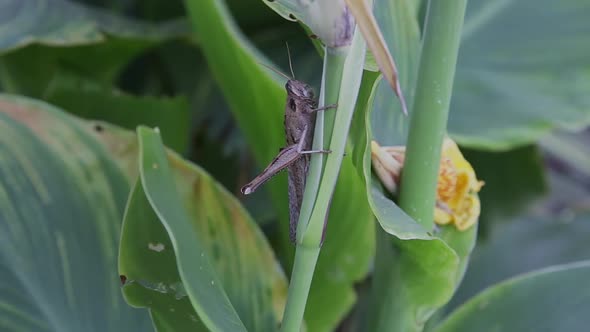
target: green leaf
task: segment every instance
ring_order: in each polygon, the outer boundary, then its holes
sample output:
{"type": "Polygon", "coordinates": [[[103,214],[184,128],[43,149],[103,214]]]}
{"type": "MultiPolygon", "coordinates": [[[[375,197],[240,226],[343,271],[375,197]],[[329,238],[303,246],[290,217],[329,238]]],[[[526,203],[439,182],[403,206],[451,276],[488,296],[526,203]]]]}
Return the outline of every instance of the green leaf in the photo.
{"type": "Polygon", "coordinates": [[[590,322],[586,309],[590,306],[590,292],[586,286],[590,275],[590,260],[576,263],[552,267],[515,278],[489,288],[453,312],[436,330],[440,332],[451,331],[526,331],[530,330],[539,331],[584,331],[590,322]]]}
{"type": "Polygon", "coordinates": [[[151,25],[113,15],[107,11],[82,5],[78,3],[66,0],[31,0],[27,1],[9,0],[3,2],[0,8],[3,14],[0,24],[5,27],[0,38],[0,49],[5,52],[9,50],[32,44],[38,44],[52,46],[62,46],[83,45],[102,42],[109,35],[118,36],[124,38],[148,40],[157,40],[177,35],[183,28],[177,23],[162,25],[151,25]]]}
{"type": "Polygon", "coordinates": [[[103,10],[88,7],[66,0],[7,0],[0,3],[0,31],[0,67],[3,72],[0,83],[3,90],[37,97],[41,97],[49,81],[65,67],[92,77],[103,82],[111,83],[117,76],[120,70],[134,57],[147,48],[167,40],[186,37],[188,31],[184,22],[176,21],[159,24],[151,24],[121,17],[103,10]]]}
{"type": "MultiPolygon", "coordinates": [[[[414,12],[414,3],[410,0],[399,1],[389,0],[375,0],[375,14],[391,53],[396,60],[398,68],[400,85],[408,101],[409,109],[414,93],[414,88],[419,57],[420,37],[420,28],[414,12]]],[[[382,80],[378,82],[372,104],[372,112],[370,124],[374,137],[382,146],[405,145],[409,122],[409,117],[402,114],[401,108],[393,91],[386,81],[382,80]]]]}
{"type": "Polygon", "coordinates": [[[449,305],[450,309],[457,307],[482,290],[496,283],[516,275],[559,264],[563,264],[581,260],[590,260],[590,254],[587,249],[587,240],[590,233],[590,214],[585,213],[571,218],[564,216],[560,218],[551,216],[543,218],[529,216],[506,223],[496,225],[486,237],[481,241],[473,252],[471,262],[461,285],[452,301],[449,305]]]}
{"type": "Polygon", "coordinates": [[[112,86],[120,71],[131,59],[147,49],[163,42],[189,36],[186,24],[180,21],[158,24],[152,24],[118,16],[110,12],[65,0],[8,0],[0,4],[0,12],[5,13],[0,18],[0,69],[4,74],[0,76],[0,85],[3,90],[45,99],[74,113],[89,118],[107,120],[133,129],[138,124],[156,125],[162,128],[166,141],[179,151],[184,152],[187,146],[188,130],[188,103],[181,98],[173,99],[147,97],[141,98],[115,92],[112,86]]]}
{"type": "MultiPolygon", "coordinates": [[[[586,24],[590,6],[587,2],[578,0],[556,2],[548,0],[504,1],[493,2],[476,0],[469,2],[465,19],[464,34],[460,49],[448,127],[449,135],[462,145],[480,149],[504,150],[531,143],[556,128],[579,129],[590,124],[590,99],[586,92],[590,86],[590,68],[585,60],[590,56],[590,46],[586,38],[590,30],[590,25],[586,24]],[[551,48],[560,52],[547,52],[551,48]]],[[[376,0],[377,18],[399,69],[402,88],[407,96],[412,96],[418,58],[419,32],[416,22],[401,26],[388,9],[393,7],[387,4],[388,0],[376,0]]],[[[375,101],[376,109],[373,115],[373,125],[388,129],[381,132],[373,127],[375,135],[381,145],[404,145],[407,132],[408,118],[400,114],[393,92],[381,81],[375,101]]],[[[415,1],[400,1],[397,5],[411,17],[415,17],[415,1]]]]}
{"type": "MultiPolygon", "coordinates": [[[[222,89],[259,165],[266,166],[285,144],[283,122],[286,95],[282,86],[267,75],[269,71],[261,69],[258,63],[261,58],[235,27],[221,1],[185,1],[200,39],[201,46],[214,75],[222,89]]],[[[308,328],[313,331],[332,330],[351,308],[355,300],[353,284],[364,277],[368,271],[370,259],[374,251],[373,228],[373,218],[366,202],[363,185],[355,172],[350,158],[345,156],[329,215],[326,237],[313,281],[305,318],[308,328]],[[330,306],[326,305],[328,291],[331,297],[330,306]]],[[[287,185],[285,175],[279,175],[267,184],[270,189],[272,205],[279,211],[281,236],[278,251],[286,270],[290,270],[293,250],[288,238],[288,210],[287,185]]]]}
{"type": "Polygon", "coordinates": [[[590,44],[587,37],[590,33],[590,26],[587,19],[590,14],[590,5],[589,1],[569,0],[556,2],[551,0],[493,1],[469,1],[456,76],[453,99],[449,123],[449,132],[459,143],[476,148],[495,149],[505,149],[533,142],[540,137],[555,128],[577,129],[590,125],[590,98],[587,93],[590,83],[590,67],[587,60],[590,56],[590,44]]]}
{"type": "MultiPolygon", "coordinates": [[[[269,72],[259,65],[259,55],[237,29],[222,1],[204,0],[206,1],[186,1],[187,10],[197,34],[202,37],[201,42],[201,47],[213,75],[223,92],[232,112],[235,117],[252,149],[254,156],[259,165],[265,165],[270,162],[285,144],[283,124],[283,112],[285,105],[286,94],[280,83],[272,79],[269,72]]],[[[275,208],[281,213],[282,219],[287,220],[288,212],[286,185],[286,177],[278,176],[269,183],[275,208]]]]}
{"type": "Polygon", "coordinates": [[[196,316],[186,304],[186,300],[176,301],[187,295],[202,322],[211,330],[259,330],[270,331],[277,328],[286,290],[284,275],[278,270],[269,246],[239,203],[201,170],[188,164],[175,155],[167,157],[157,132],[141,126],[138,130],[140,142],[140,171],[144,197],[141,188],[137,188],[130,200],[121,249],[122,261],[119,269],[132,283],[144,287],[143,292],[137,292],[129,299],[132,304],[150,307],[158,316],[162,326],[173,326],[176,316],[182,311],[182,323],[191,326],[196,316]],[[167,260],[164,264],[150,267],[152,261],[151,256],[166,253],[158,260],[167,260]],[[167,299],[162,298],[162,290],[152,286],[163,286],[167,299]]]}
{"type": "Polygon", "coordinates": [[[113,146],[102,140],[105,132],[97,133],[92,123],[80,121],[45,103],[25,98],[0,94],[0,228],[0,318],[0,331],[147,331],[151,329],[149,318],[144,312],[130,308],[121,298],[119,277],[116,268],[119,229],[130,179],[121,166],[126,163],[125,140],[113,146]]]}
{"type": "Polygon", "coordinates": [[[172,243],[157,215],[152,208],[144,192],[140,181],[137,181],[129,198],[122,229],[119,257],[119,271],[124,282],[123,293],[127,302],[131,305],[137,307],[148,307],[154,324],[158,331],[173,331],[178,330],[189,331],[209,331],[199,319],[188,297],[179,275],[172,243]]]}
{"type": "Polygon", "coordinates": [[[142,124],[156,126],[160,128],[165,143],[177,151],[182,153],[186,151],[188,143],[190,118],[188,101],[183,97],[175,97],[171,98],[147,96],[143,97],[135,96],[116,90],[98,82],[71,74],[61,74],[53,79],[50,83],[44,98],[48,101],[67,110],[71,113],[84,118],[103,120],[129,129],[133,129],[142,124]]]}

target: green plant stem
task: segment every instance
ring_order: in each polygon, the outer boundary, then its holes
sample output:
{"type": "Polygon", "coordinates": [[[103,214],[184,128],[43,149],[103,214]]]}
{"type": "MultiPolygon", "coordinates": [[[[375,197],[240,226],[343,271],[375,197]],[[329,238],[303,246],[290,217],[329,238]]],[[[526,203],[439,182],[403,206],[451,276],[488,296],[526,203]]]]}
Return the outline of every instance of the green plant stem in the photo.
{"type": "MultiPolygon", "coordinates": [[[[320,102],[326,105],[336,104],[338,101],[341,83],[346,57],[348,53],[348,48],[343,48],[337,49],[331,48],[327,48],[324,56],[325,62],[324,66],[325,70],[322,90],[320,102]]],[[[317,147],[327,148],[330,146],[334,128],[334,123],[337,111],[333,109],[322,113],[321,115],[324,120],[323,126],[324,130],[323,135],[324,135],[323,144],[317,147]]]]}
{"type": "Polygon", "coordinates": [[[402,173],[399,204],[404,211],[428,229],[432,229],[434,225],[434,211],[436,195],[436,190],[442,143],[445,134],[461,32],[467,0],[443,1],[430,0],[428,6],[415,97],[410,122],[410,127],[404,169],[402,173]]]}
{"type": "Polygon", "coordinates": [[[378,226],[375,230],[376,248],[375,262],[371,290],[371,307],[367,321],[367,331],[378,331],[379,327],[388,326],[392,327],[397,325],[386,322],[394,316],[391,313],[394,308],[394,301],[390,300],[396,296],[394,292],[395,286],[391,281],[394,277],[395,269],[397,268],[396,264],[391,264],[397,258],[391,245],[391,236],[378,226]]]}
{"type": "Polygon", "coordinates": [[[301,330],[303,319],[309,291],[320,251],[320,247],[307,247],[298,245],[295,254],[295,259],[289,287],[287,301],[281,327],[281,331],[290,331],[297,332],[301,330]]]}
{"type": "Polygon", "coordinates": [[[314,140],[314,147],[324,147],[329,146],[331,153],[326,156],[325,167],[320,159],[312,159],[311,163],[312,171],[321,172],[319,185],[315,188],[306,183],[306,189],[297,233],[297,240],[296,261],[292,274],[292,283],[290,287],[281,331],[300,332],[304,312],[313,274],[323,239],[324,230],[331,201],[342,162],[352,118],[362,79],[363,67],[365,55],[365,43],[358,30],[354,35],[351,47],[326,50],[324,74],[322,82],[321,104],[332,104],[338,102],[338,109],[325,112],[324,117],[325,122],[316,123],[316,138],[323,134],[321,143],[314,140]],[[305,197],[310,194],[313,199],[305,197]]]}
{"type": "MultiPolygon", "coordinates": [[[[319,100],[319,106],[329,105],[337,103],[340,89],[340,85],[346,54],[343,50],[325,49],[325,53],[321,88],[319,100]]],[[[300,220],[305,222],[305,227],[311,216],[312,210],[314,207],[322,176],[324,169],[326,156],[323,154],[312,154],[310,162],[310,168],[308,173],[302,207],[300,214],[300,220]]],[[[317,114],[313,145],[313,150],[322,150],[329,149],[334,123],[336,113],[336,109],[328,109],[317,114]]]]}
{"type": "MultiPolygon", "coordinates": [[[[317,202],[319,188],[325,180],[323,176],[324,161],[326,157],[322,154],[314,154],[311,159],[297,232],[298,236],[295,257],[281,331],[300,331],[303,320],[304,312],[315,268],[320,251],[325,218],[321,220],[310,220],[316,209],[322,209],[326,215],[329,208],[329,200],[324,202],[317,202]],[[318,231],[304,232],[309,224],[320,224],[321,229],[318,231]],[[307,240],[302,239],[302,232],[308,234],[307,240]],[[315,232],[315,236],[308,236],[315,232]]],[[[319,106],[335,104],[338,100],[343,69],[347,53],[340,50],[327,49],[325,53],[323,75],[319,106]]],[[[328,148],[334,126],[335,110],[329,109],[317,115],[313,146],[315,150],[328,148]]],[[[346,140],[346,132],[343,140],[346,140]]]]}

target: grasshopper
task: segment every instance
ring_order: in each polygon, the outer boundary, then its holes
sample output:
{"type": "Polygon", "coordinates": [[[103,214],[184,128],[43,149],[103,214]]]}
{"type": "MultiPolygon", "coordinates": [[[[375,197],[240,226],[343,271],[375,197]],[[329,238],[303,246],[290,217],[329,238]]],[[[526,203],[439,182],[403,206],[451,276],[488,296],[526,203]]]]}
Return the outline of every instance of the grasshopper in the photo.
{"type": "Polygon", "coordinates": [[[287,146],[281,149],[279,153],[261,173],[249,183],[242,187],[241,192],[245,195],[251,194],[260,186],[283,169],[288,168],[288,186],[290,217],[290,239],[294,244],[296,240],[296,232],[310,160],[310,153],[330,153],[330,150],[312,150],[312,144],[316,118],[316,112],[336,107],[336,104],[318,108],[315,99],[313,89],[306,83],[296,80],[294,76],[290,56],[289,63],[291,70],[292,78],[274,69],[269,67],[272,70],[289,79],[285,86],[287,93],[284,122],[287,146]]]}

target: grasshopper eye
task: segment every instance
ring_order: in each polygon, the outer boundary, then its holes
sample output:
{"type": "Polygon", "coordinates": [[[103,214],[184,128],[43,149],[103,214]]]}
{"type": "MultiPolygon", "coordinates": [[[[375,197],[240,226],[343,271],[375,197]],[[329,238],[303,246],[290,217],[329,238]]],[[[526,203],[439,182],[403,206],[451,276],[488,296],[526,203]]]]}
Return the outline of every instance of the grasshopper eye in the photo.
{"type": "Polygon", "coordinates": [[[289,108],[295,111],[296,109],[296,104],[294,100],[295,99],[289,99],[289,108]]]}

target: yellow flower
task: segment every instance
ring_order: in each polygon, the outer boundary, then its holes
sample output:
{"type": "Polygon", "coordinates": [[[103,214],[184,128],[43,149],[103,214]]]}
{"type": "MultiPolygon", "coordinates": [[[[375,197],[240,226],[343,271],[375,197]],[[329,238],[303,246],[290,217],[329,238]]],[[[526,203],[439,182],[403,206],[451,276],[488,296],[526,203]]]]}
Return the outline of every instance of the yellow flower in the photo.
{"type": "MultiPolygon", "coordinates": [[[[477,222],[480,212],[480,202],[477,194],[483,185],[483,181],[478,181],[471,165],[464,158],[455,142],[449,138],[445,138],[442,149],[437,188],[437,197],[434,215],[434,222],[440,225],[453,224],[459,231],[465,231],[477,222]]],[[[373,169],[384,185],[391,192],[396,195],[405,157],[405,146],[382,147],[372,140],[371,149],[373,169]]]]}

